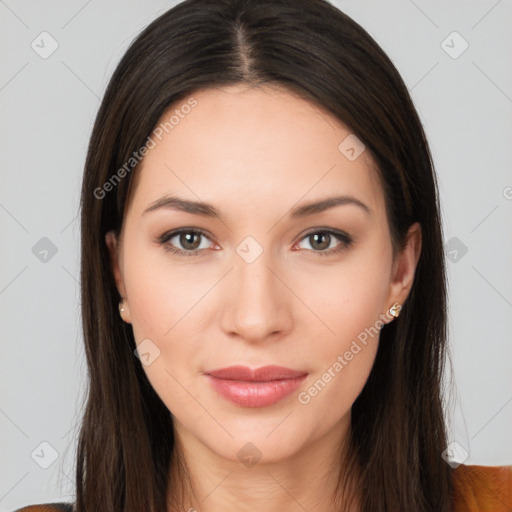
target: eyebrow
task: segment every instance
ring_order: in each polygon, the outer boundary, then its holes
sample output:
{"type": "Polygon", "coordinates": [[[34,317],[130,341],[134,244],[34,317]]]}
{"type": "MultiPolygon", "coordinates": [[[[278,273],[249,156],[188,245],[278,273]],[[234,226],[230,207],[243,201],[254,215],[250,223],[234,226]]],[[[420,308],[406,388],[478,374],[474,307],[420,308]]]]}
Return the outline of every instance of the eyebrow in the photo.
{"type": "MultiPolygon", "coordinates": [[[[149,212],[159,209],[170,209],[184,212],[196,215],[213,218],[221,218],[221,214],[219,210],[209,203],[189,200],[173,196],[164,196],[153,202],[143,213],[143,215],[149,212]]],[[[371,215],[372,211],[366,204],[352,196],[345,195],[328,198],[304,204],[294,208],[289,214],[291,218],[302,218],[310,215],[317,214],[338,206],[345,205],[354,205],[364,210],[366,213],[371,215]]]]}

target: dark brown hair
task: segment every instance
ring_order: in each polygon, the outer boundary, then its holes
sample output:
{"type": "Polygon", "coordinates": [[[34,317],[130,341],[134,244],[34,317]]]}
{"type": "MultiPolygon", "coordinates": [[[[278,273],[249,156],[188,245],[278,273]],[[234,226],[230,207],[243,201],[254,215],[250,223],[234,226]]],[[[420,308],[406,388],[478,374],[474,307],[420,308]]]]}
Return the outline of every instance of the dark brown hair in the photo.
{"type": "Polygon", "coordinates": [[[437,186],[432,159],[424,131],[405,84],[389,58],[365,30],[344,13],[323,0],[186,0],[161,15],[136,38],[120,61],[108,85],[93,128],[85,166],[81,202],[81,292],[84,341],[89,372],[87,399],[78,444],[76,512],[165,512],[171,456],[175,456],[171,414],[151,386],[134,352],[135,344],[131,326],[124,323],[118,315],[119,296],[111,270],[105,235],[110,229],[120,234],[132,171],[113,183],[113,177],[145,143],[167,108],[202,88],[241,83],[257,86],[266,84],[281,86],[332,113],[366,145],[382,182],[394,249],[402,247],[408,228],[416,221],[422,226],[422,249],[411,292],[399,318],[382,328],[377,356],[366,385],[352,406],[352,422],[347,469],[358,468],[363,512],[390,511],[441,512],[450,510],[450,468],[440,455],[446,446],[442,388],[446,334],[446,294],[445,267],[437,186]]]}

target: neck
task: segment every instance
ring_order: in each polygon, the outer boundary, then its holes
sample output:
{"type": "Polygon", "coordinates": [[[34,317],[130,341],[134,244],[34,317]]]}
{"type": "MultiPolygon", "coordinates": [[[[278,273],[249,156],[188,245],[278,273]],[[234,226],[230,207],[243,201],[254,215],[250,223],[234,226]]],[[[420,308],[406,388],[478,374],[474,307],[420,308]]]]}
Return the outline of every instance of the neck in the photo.
{"type": "Polygon", "coordinates": [[[359,512],[360,508],[356,488],[357,475],[350,475],[347,481],[347,488],[336,494],[338,482],[343,469],[347,451],[347,428],[339,429],[315,441],[285,460],[260,462],[248,467],[238,461],[220,458],[184,429],[175,427],[175,447],[171,461],[168,494],[168,512],[232,512],[275,512],[283,510],[317,512],[333,512],[342,510],[346,512],[359,512]],[[349,508],[349,496],[356,496],[349,508]]]}

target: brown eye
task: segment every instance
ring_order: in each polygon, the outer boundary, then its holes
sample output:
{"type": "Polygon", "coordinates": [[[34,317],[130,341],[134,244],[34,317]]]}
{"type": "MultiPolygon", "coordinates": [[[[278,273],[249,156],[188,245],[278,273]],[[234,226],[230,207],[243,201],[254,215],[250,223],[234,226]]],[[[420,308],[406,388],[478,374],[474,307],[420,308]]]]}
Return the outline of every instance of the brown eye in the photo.
{"type": "Polygon", "coordinates": [[[320,255],[329,255],[340,252],[350,247],[353,240],[349,235],[340,231],[329,229],[319,230],[308,233],[303,237],[301,241],[307,240],[312,248],[307,250],[317,253],[320,255]],[[336,244],[336,240],[338,240],[339,244],[336,244]]]}
{"type": "Polygon", "coordinates": [[[178,239],[183,248],[189,250],[195,250],[199,247],[200,243],[200,238],[202,235],[196,232],[184,232],[176,236],[180,237],[178,239]]]}
{"type": "Polygon", "coordinates": [[[309,235],[309,239],[312,246],[313,247],[320,250],[324,250],[328,248],[330,244],[331,240],[331,235],[327,233],[323,232],[319,232],[311,235],[309,235]]]}
{"type": "Polygon", "coordinates": [[[164,246],[165,250],[180,255],[184,255],[191,256],[196,255],[204,249],[211,248],[212,244],[205,243],[202,248],[201,245],[203,239],[210,240],[204,232],[193,229],[181,229],[166,233],[165,233],[158,238],[158,244],[164,246]]]}

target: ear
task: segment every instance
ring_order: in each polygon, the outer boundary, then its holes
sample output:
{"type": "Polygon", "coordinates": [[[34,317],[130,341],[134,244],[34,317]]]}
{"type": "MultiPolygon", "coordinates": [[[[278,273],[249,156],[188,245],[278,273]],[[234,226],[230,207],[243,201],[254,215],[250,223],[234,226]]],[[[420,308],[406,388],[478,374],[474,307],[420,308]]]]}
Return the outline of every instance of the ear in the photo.
{"type": "Polygon", "coordinates": [[[120,263],[120,243],[113,230],[106,233],[105,240],[110,256],[110,262],[116,285],[120,295],[123,300],[123,311],[120,310],[120,314],[123,320],[128,323],[131,323],[131,321],[128,303],[126,296],[126,292],[122,275],[120,263]]]}
{"type": "Polygon", "coordinates": [[[416,222],[409,228],[403,249],[396,255],[393,263],[387,307],[389,309],[393,303],[398,302],[403,305],[409,295],[414,279],[416,269],[421,252],[422,242],[422,235],[420,223],[416,222]]]}
{"type": "Polygon", "coordinates": [[[109,251],[110,257],[110,264],[112,272],[113,273],[117,288],[121,297],[125,296],[124,284],[122,278],[119,261],[119,243],[114,231],[113,230],[106,233],[105,240],[107,246],[109,251]]]}

